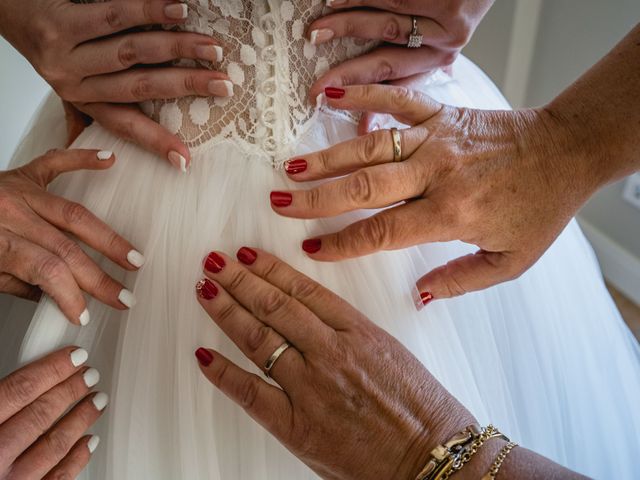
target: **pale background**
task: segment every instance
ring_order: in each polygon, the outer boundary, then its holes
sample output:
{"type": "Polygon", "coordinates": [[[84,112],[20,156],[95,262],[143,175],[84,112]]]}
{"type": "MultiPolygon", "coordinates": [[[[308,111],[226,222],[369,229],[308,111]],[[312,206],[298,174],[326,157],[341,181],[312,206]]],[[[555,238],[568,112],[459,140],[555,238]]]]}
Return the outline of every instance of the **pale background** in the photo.
{"type": "MultiPolygon", "coordinates": [[[[640,20],[640,0],[498,0],[464,52],[487,72],[504,92],[514,107],[541,105],[550,100],[599,59],[640,20]]],[[[580,220],[599,257],[606,276],[620,290],[640,304],[640,212],[622,199],[623,181],[600,192],[581,212],[580,220]]],[[[0,39],[0,107],[0,169],[5,167],[31,116],[47,91],[47,86],[12,48],[0,39]]]]}

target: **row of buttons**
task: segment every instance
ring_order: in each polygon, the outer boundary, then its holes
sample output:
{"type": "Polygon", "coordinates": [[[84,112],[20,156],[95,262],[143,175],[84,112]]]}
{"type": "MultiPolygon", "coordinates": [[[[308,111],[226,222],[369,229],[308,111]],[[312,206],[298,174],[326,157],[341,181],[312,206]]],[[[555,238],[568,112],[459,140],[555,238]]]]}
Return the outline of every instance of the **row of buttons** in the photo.
{"type": "MultiPolygon", "coordinates": [[[[269,104],[264,106],[260,118],[261,122],[266,128],[268,132],[262,142],[262,146],[265,152],[273,156],[277,149],[277,145],[273,135],[274,126],[276,121],[276,113],[274,109],[274,98],[277,92],[277,86],[274,66],[277,59],[277,52],[275,47],[272,43],[261,50],[260,56],[263,61],[272,66],[272,72],[273,76],[263,81],[260,87],[261,93],[269,99],[269,104]]],[[[277,27],[275,19],[271,13],[267,13],[259,20],[260,29],[269,36],[273,36],[277,27]]]]}

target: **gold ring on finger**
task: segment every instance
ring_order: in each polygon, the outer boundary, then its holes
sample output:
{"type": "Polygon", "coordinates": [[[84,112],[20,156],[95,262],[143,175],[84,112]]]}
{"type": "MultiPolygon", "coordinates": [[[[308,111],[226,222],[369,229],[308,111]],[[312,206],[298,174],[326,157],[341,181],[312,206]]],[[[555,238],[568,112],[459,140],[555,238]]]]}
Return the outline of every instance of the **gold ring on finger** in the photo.
{"type": "Polygon", "coordinates": [[[265,363],[264,368],[265,377],[270,378],[270,371],[274,366],[277,361],[280,357],[291,345],[285,341],[281,346],[277,348],[265,363]]]}
{"type": "Polygon", "coordinates": [[[393,162],[400,162],[403,160],[402,155],[402,141],[400,131],[396,128],[391,128],[390,131],[392,136],[393,148],[393,162]]]}

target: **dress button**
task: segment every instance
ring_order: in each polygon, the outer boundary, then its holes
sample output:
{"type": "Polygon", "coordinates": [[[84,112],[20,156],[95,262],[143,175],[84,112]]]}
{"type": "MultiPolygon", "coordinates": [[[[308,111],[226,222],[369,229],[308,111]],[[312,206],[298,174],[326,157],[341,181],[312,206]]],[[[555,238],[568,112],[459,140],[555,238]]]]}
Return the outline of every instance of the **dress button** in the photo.
{"type": "Polygon", "coordinates": [[[277,90],[276,88],[276,84],[275,79],[271,78],[270,78],[266,80],[261,84],[261,92],[265,95],[270,97],[275,95],[277,90]]]}
{"type": "Polygon", "coordinates": [[[263,148],[267,153],[272,154],[277,150],[277,146],[275,140],[271,137],[265,139],[262,143],[263,148]]]}
{"type": "Polygon", "coordinates": [[[263,111],[263,112],[261,116],[262,121],[264,125],[268,127],[272,126],[275,122],[276,118],[275,110],[272,108],[268,108],[263,111]]]}
{"type": "Polygon", "coordinates": [[[260,27],[266,34],[272,35],[276,28],[276,24],[273,15],[269,13],[260,18],[260,27]]]}
{"type": "Polygon", "coordinates": [[[262,50],[261,55],[262,60],[269,64],[274,64],[276,60],[277,56],[277,53],[274,45],[269,45],[262,50]]]}

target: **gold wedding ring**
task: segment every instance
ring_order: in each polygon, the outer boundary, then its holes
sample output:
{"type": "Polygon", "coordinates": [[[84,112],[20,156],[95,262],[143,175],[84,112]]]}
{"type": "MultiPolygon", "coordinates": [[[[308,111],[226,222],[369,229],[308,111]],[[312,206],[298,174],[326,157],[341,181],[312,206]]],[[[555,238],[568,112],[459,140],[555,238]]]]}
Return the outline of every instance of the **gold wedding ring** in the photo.
{"type": "Polygon", "coordinates": [[[266,362],[264,366],[264,372],[266,377],[270,379],[270,371],[273,367],[281,355],[291,346],[288,342],[284,342],[278,349],[276,349],[266,362]]]}
{"type": "Polygon", "coordinates": [[[402,141],[400,131],[396,128],[391,128],[390,131],[392,136],[393,146],[393,162],[402,162],[402,141]]]}

